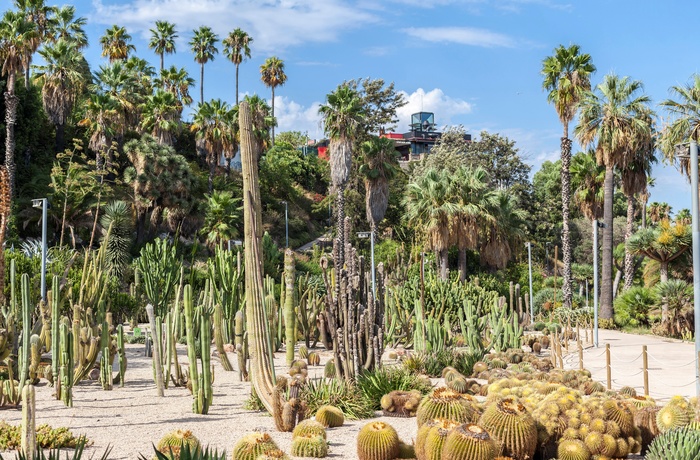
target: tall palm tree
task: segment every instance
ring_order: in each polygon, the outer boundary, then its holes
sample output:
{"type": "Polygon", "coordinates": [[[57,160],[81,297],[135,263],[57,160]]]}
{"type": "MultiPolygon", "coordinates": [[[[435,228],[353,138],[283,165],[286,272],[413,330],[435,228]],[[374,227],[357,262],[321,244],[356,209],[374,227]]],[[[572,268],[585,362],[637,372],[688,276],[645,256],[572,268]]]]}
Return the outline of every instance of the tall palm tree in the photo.
{"type": "Polygon", "coordinates": [[[647,183],[645,188],[639,193],[638,197],[642,204],[641,217],[641,225],[642,229],[647,227],[647,209],[648,201],[651,195],[650,188],[654,187],[655,183],[655,178],[651,177],[647,177],[647,183]]]}
{"type": "Polygon", "coordinates": [[[90,136],[88,146],[95,154],[97,171],[103,170],[104,159],[115,135],[116,135],[120,116],[119,105],[111,95],[100,93],[92,93],[84,105],[84,111],[83,118],[77,123],[81,126],[86,127],[90,136]]]}
{"type": "MultiPolygon", "coordinates": [[[[693,140],[700,143],[700,75],[694,75],[692,83],[682,86],[674,86],[669,90],[675,95],[676,99],[667,99],[660,103],[672,116],[672,121],[663,128],[659,142],[659,146],[666,158],[674,163],[677,159],[680,144],[693,140]]],[[[679,161],[680,170],[690,179],[690,162],[687,157],[679,161]]]]}
{"type": "Polygon", "coordinates": [[[7,75],[6,90],[4,94],[5,100],[5,121],[6,127],[5,150],[5,165],[8,175],[10,199],[14,196],[16,168],[14,158],[15,142],[14,131],[19,100],[15,93],[16,79],[17,73],[23,70],[31,55],[34,41],[38,35],[36,24],[29,21],[23,12],[6,11],[0,23],[0,63],[2,63],[2,75],[7,75]]]}
{"type": "Polygon", "coordinates": [[[135,79],[133,74],[127,70],[123,62],[119,61],[113,63],[105,66],[100,66],[98,71],[95,74],[95,83],[91,86],[91,90],[98,93],[108,95],[116,105],[118,116],[114,120],[114,131],[117,141],[120,142],[130,125],[129,121],[130,115],[136,113],[139,102],[136,96],[138,92],[137,88],[138,84],[135,79]]]}
{"type": "Polygon", "coordinates": [[[33,55],[45,40],[51,29],[52,16],[55,11],[55,7],[46,5],[45,0],[15,0],[15,4],[21,12],[25,14],[27,20],[35,24],[37,33],[31,43],[31,52],[27,57],[24,64],[24,70],[25,88],[29,88],[29,74],[33,55]]]}
{"type": "Polygon", "coordinates": [[[374,136],[362,143],[360,147],[362,164],[359,169],[359,173],[363,177],[366,194],[366,215],[372,231],[375,232],[379,223],[384,217],[388,206],[389,194],[389,181],[398,173],[398,167],[397,155],[393,140],[374,136]]]}
{"type": "Polygon", "coordinates": [[[668,203],[662,202],[653,202],[648,206],[649,221],[650,219],[653,225],[657,224],[665,219],[670,219],[671,207],[668,203]]]}
{"type": "Polygon", "coordinates": [[[142,105],[142,110],[141,129],[145,132],[149,133],[162,145],[173,146],[174,134],[179,129],[179,115],[177,101],[175,97],[172,93],[159,89],[152,95],[148,96],[142,105]]]}
{"type": "Polygon", "coordinates": [[[218,48],[215,46],[218,41],[218,35],[214,33],[210,27],[202,26],[194,31],[194,35],[189,44],[195,56],[195,60],[200,66],[200,104],[204,103],[203,91],[204,83],[204,65],[210,61],[214,60],[214,55],[218,53],[218,48]]]}
{"type": "MultiPolygon", "coordinates": [[[[264,84],[271,89],[272,96],[271,100],[272,116],[274,119],[275,115],[275,87],[284,85],[287,80],[287,76],[284,70],[284,62],[280,59],[274,56],[267,59],[264,64],[260,66],[261,79],[264,84]]],[[[276,120],[272,127],[271,143],[274,147],[274,127],[276,124],[276,120]]]]}
{"type": "Polygon", "coordinates": [[[613,209],[614,175],[615,168],[624,169],[630,165],[634,157],[634,138],[649,130],[650,126],[647,121],[649,97],[643,94],[642,82],[611,74],[605,76],[604,81],[596,87],[595,92],[588,92],[580,102],[579,124],[575,127],[575,132],[582,145],[587,146],[595,144],[596,157],[598,163],[605,166],[606,170],[604,190],[604,223],[602,253],[601,314],[602,319],[611,319],[613,315],[613,287],[612,282],[613,258],[613,209]]]}
{"type": "Polygon", "coordinates": [[[562,163],[561,172],[562,196],[562,257],[564,265],[563,279],[564,306],[570,308],[572,301],[571,274],[571,249],[569,229],[569,211],[571,194],[570,181],[571,141],[569,137],[569,125],[577,113],[579,101],[584,93],[590,89],[590,76],[596,69],[592,63],[590,54],[581,54],[579,45],[571,45],[567,47],[561,45],[554,50],[554,54],[544,59],[541,72],[544,78],[543,85],[544,90],[548,92],[548,101],[554,105],[564,129],[561,141],[561,159],[562,163]]]}
{"type": "Polygon", "coordinates": [[[56,126],[56,153],[64,150],[64,133],[65,125],[71,113],[77,97],[81,94],[86,85],[85,76],[83,72],[84,58],[73,43],[60,39],[55,44],[46,46],[39,52],[45,64],[41,66],[36,66],[35,78],[42,86],[42,98],[43,106],[50,120],[56,126]]]}
{"type": "Polygon", "coordinates": [[[527,213],[519,204],[517,197],[510,190],[495,190],[495,196],[490,207],[490,215],[493,216],[492,223],[486,228],[485,237],[479,251],[482,264],[500,269],[504,269],[512,256],[513,248],[520,246],[525,235],[524,224],[527,213]]]}
{"type": "Polygon", "coordinates": [[[220,99],[216,99],[199,105],[191,126],[191,130],[196,133],[196,139],[202,143],[206,156],[206,160],[210,168],[209,177],[209,193],[213,192],[213,179],[216,167],[219,163],[222,156],[233,150],[235,143],[235,119],[236,111],[230,106],[220,99]]]}
{"type": "Polygon", "coordinates": [[[256,94],[244,96],[244,101],[248,103],[252,124],[252,130],[256,148],[259,155],[270,147],[270,130],[274,123],[271,113],[271,109],[265,99],[256,94]]]}
{"type": "Polygon", "coordinates": [[[239,66],[245,59],[251,57],[250,50],[250,45],[253,41],[253,38],[246,32],[239,28],[235,28],[223,41],[224,49],[224,55],[235,65],[236,71],[236,83],[235,94],[236,106],[239,102],[239,66]]]}
{"type": "Polygon", "coordinates": [[[104,35],[100,38],[100,42],[102,49],[102,57],[108,57],[110,63],[120,60],[122,61],[128,59],[130,51],[135,51],[135,46],[130,43],[132,39],[131,35],[127,33],[126,28],[113,25],[112,27],[106,30],[104,35]]]}
{"type": "Polygon", "coordinates": [[[173,54],[176,50],[175,41],[178,36],[174,24],[167,21],[156,21],[155,28],[149,29],[151,33],[151,38],[148,45],[150,49],[153,49],[155,53],[159,55],[160,59],[160,71],[162,74],[164,67],[164,54],[173,54]]]}
{"type": "Polygon", "coordinates": [[[65,41],[72,42],[77,49],[82,50],[88,46],[88,38],[84,29],[88,21],[83,17],[75,17],[76,13],[75,6],[71,5],[65,5],[56,9],[52,19],[51,28],[49,34],[52,42],[56,42],[61,39],[65,41]]]}
{"type": "Polygon", "coordinates": [[[352,154],[361,124],[365,116],[365,110],[360,95],[346,84],[342,84],[337,89],[326,96],[326,103],[319,108],[319,112],[323,118],[325,132],[330,139],[330,173],[333,190],[337,195],[337,211],[336,215],[338,248],[336,254],[335,267],[342,267],[344,260],[343,249],[345,245],[344,239],[345,201],[344,192],[350,173],[352,165],[352,154]]]}
{"type": "Polygon", "coordinates": [[[185,105],[190,105],[193,101],[189,91],[194,85],[195,81],[189,75],[185,68],[178,68],[172,66],[161,71],[161,76],[156,80],[156,84],[173,95],[176,99],[178,108],[178,116],[181,116],[183,110],[185,105]]]}
{"type": "Polygon", "coordinates": [[[600,219],[603,215],[605,168],[597,164],[594,151],[590,150],[586,152],[580,152],[574,155],[572,159],[570,168],[572,189],[574,189],[573,197],[574,201],[587,219],[592,220],[600,219]]]}

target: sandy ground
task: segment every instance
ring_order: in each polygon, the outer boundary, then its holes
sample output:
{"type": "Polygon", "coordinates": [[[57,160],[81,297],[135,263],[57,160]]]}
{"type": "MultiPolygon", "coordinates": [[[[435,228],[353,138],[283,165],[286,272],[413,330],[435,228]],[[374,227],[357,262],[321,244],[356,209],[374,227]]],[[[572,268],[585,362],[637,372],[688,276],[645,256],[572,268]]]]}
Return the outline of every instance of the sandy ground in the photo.
{"type": "MultiPolygon", "coordinates": [[[[238,381],[238,372],[225,372],[216,358],[211,361],[215,364],[214,399],[208,415],[192,414],[192,397],[187,389],[170,386],[165,392],[165,397],[157,397],[150,358],[144,357],[144,345],[127,345],[128,365],[124,387],[117,386],[111,391],[104,391],[98,382],[83,382],[73,388],[73,408],[67,406],[53,398],[53,388],[43,382],[36,387],[37,409],[37,424],[47,423],[55,427],[66,426],[76,434],[86,434],[95,444],[85,451],[101,454],[109,444],[113,447],[110,459],[137,459],[140,453],[150,459],[153,455],[152,443],[156,443],[164,434],[176,429],[190,429],[202,443],[230,453],[235,442],[245,434],[254,430],[267,431],[284,451],[290,453],[291,433],[276,432],[272,418],[265,412],[252,412],[242,408],[250,393],[250,383],[238,381]]],[[[329,458],[355,458],[355,444],[357,432],[368,420],[346,422],[345,426],[328,430],[329,458]]],[[[417,431],[415,418],[399,418],[377,417],[395,427],[401,439],[411,443],[417,431]]],[[[0,410],[0,419],[19,425],[22,415],[19,409],[0,410]]],[[[310,366],[310,376],[322,375],[323,366],[332,356],[324,349],[321,353],[321,366],[310,366]]],[[[274,356],[278,374],[286,373],[285,355],[283,350],[274,356]]],[[[186,362],[186,347],[179,346],[180,364],[186,362]]],[[[234,355],[229,353],[229,358],[236,368],[234,355]]]]}

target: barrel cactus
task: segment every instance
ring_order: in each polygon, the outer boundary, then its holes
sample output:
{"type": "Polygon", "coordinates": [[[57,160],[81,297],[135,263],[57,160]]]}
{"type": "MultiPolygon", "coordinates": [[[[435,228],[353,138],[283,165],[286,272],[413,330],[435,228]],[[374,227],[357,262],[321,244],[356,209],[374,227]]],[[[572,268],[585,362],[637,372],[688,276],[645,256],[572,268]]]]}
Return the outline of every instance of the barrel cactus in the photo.
{"type": "Polygon", "coordinates": [[[456,427],[449,432],[443,445],[441,459],[444,460],[491,460],[495,458],[499,450],[497,443],[492,439],[487,431],[475,424],[467,423],[456,427]]]}
{"type": "Polygon", "coordinates": [[[326,431],[323,425],[317,421],[312,419],[307,419],[297,424],[293,431],[292,436],[294,438],[298,436],[304,435],[308,435],[321,436],[324,440],[327,438],[326,431]]]}
{"type": "Polygon", "coordinates": [[[326,441],[322,436],[309,433],[296,436],[292,439],[291,453],[293,456],[300,457],[323,458],[328,455],[328,446],[326,441]]]}
{"type": "Polygon", "coordinates": [[[399,441],[397,432],[392,426],[382,422],[370,422],[363,427],[358,434],[357,441],[357,455],[359,460],[393,460],[398,456],[399,450],[399,441]]]}
{"type": "Polygon", "coordinates": [[[188,445],[190,452],[194,452],[200,449],[200,445],[199,440],[188,430],[176,430],[165,435],[157,444],[157,450],[162,453],[171,456],[173,460],[178,460],[180,457],[180,451],[184,443],[188,445]]]}
{"type": "Polygon", "coordinates": [[[279,449],[268,433],[255,432],[246,435],[239,440],[233,447],[232,460],[255,460],[261,455],[272,450],[279,449]]]}
{"type": "Polygon", "coordinates": [[[559,444],[557,450],[557,458],[560,460],[588,460],[591,458],[591,454],[583,441],[576,439],[564,439],[559,444]]]}
{"type": "Polygon", "coordinates": [[[430,420],[438,418],[445,418],[460,423],[474,422],[478,419],[479,413],[475,400],[470,396],[461,394],[451,389],[442,387],[436,389],[430,394],[424,397],[419,406],[416,414],[418,426],[430,420]]]}
{"type": "Polygon", "coordinates": [[[490,435],[501,444],[502,453],[517,460],[526,460],[532,458],[536,449],[538,436],[536,423],[525,407],[512,397],[507,397],[487,406],[479,421],[479,425],[488,431],[490,435]]]}
{"type": "MultiPolygon", "coordinates": [[[[419,427],[416,437],[415,446],[416,458],[423,460],[427,458],[426,449],[427,445],[426,443],[428,436],[433,428],[437,427],[440,428],[446,432],[448,432],[459,425],[459,423],[454,421],[442,418],[438,418],[428,421],[419,427]]],[[[435,443],[435,439],[431,443],[434,447],[435,443]]]]}
{"type": "Polygon", "coordinates": [[[324,426],[330,428],[342,426],[344,423],[344,416],[343,412],[339,408],[332,406],[328,405],[324,405],[319,408],[315,416],[316,420],[324,426]]]}

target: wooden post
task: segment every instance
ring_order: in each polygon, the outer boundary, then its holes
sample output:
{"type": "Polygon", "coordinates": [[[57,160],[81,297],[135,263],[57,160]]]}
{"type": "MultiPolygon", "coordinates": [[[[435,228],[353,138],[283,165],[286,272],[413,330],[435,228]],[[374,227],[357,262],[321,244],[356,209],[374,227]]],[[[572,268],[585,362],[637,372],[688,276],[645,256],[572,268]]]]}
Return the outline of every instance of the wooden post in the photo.
{"type": "Polygon", "coordinates": [[[649,397],[649,383],[648,368],[648,364],[647,345],[643,345],[642,357],[643,359],[643,367],[644,389],[644,395],[649,397]]]}
{"type": "Polygon", "coordinates": [[[554,367],[557,367],[557,363],[556,342],[556,334],[550,333],[550,353],[552,357],[552,363],[554,367]]]}
{"type": "Polygon", "coordinates": [[[611,391],[611,365],[610,348],[610,344],[606,344],[606,361],[607,383],[607,389],[611,391]]]}
{"type": "Polygon", "coordinates": [[[583,348],[582,343],[579,336],[578,336],[577,341],[578,350],[579,362],[579,369],[582,370],[584,369],[583,358],[583,348]]]}

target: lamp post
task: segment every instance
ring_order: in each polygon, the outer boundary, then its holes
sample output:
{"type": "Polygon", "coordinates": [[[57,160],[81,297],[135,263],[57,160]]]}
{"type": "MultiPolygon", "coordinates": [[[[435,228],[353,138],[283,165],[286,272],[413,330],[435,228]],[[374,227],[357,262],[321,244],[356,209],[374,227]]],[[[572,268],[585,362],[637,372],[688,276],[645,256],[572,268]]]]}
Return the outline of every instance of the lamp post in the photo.
{"type": "Polygon", "coordinates": [[[44,302],[46,302],[46,274],[47,252],[47,216],[48,202],[47,198],[32,199],[32,206],[36,208],[42,207],[42,241],[41,276],[41,297],[44,302]]]}
{"type": "Polygon", "coordinates": [[[281,204],[284,204],[285,208],[285,224],[286,244],[286,248],[289,248],[289,238],[288,217],[288,202],[286,201],[282,201],[281,204]]]}
{"type": "Polygon", "coordinates": [[[375,272],[374,249],[374,230],[369,232],[358,232],[357,236],[364,239],[369,238],[371,247],[371,273],[372,289],[373,297],[376,296],[376,285],[375,272]]]}
{"type": "Polygon", "coordinates": [[[593,227],[593,268],[594,272],[593,277],[594,319],[594,344],[597,348],[599,343],[598,338],[598,268],[598,228],[605,228],[605,224],[600,222],[595,218],[592,223],[593,227]]]}
{"type": "Polygon", "coordinates": [[[528,254],[529,281],[529,292],[530,314],[530,322],[533,323],[534,321],[534,316],[533,293],[532,270],[531,244],[531,242],[527,242],[528,254]]]}
{"type": "MultiPolygon", "coordinates": [[[[694,313],[695,347],[695,357],[700,360],[700,217],[698,214],[699,210],[698,165],[698,144],[693,139],[690,143],[691,183],[692,228],[693,270],[694,313]]],[[[700,397],[700,362],[696,362],[695,370],[696,380],[696,395],[700,397]]]]}

